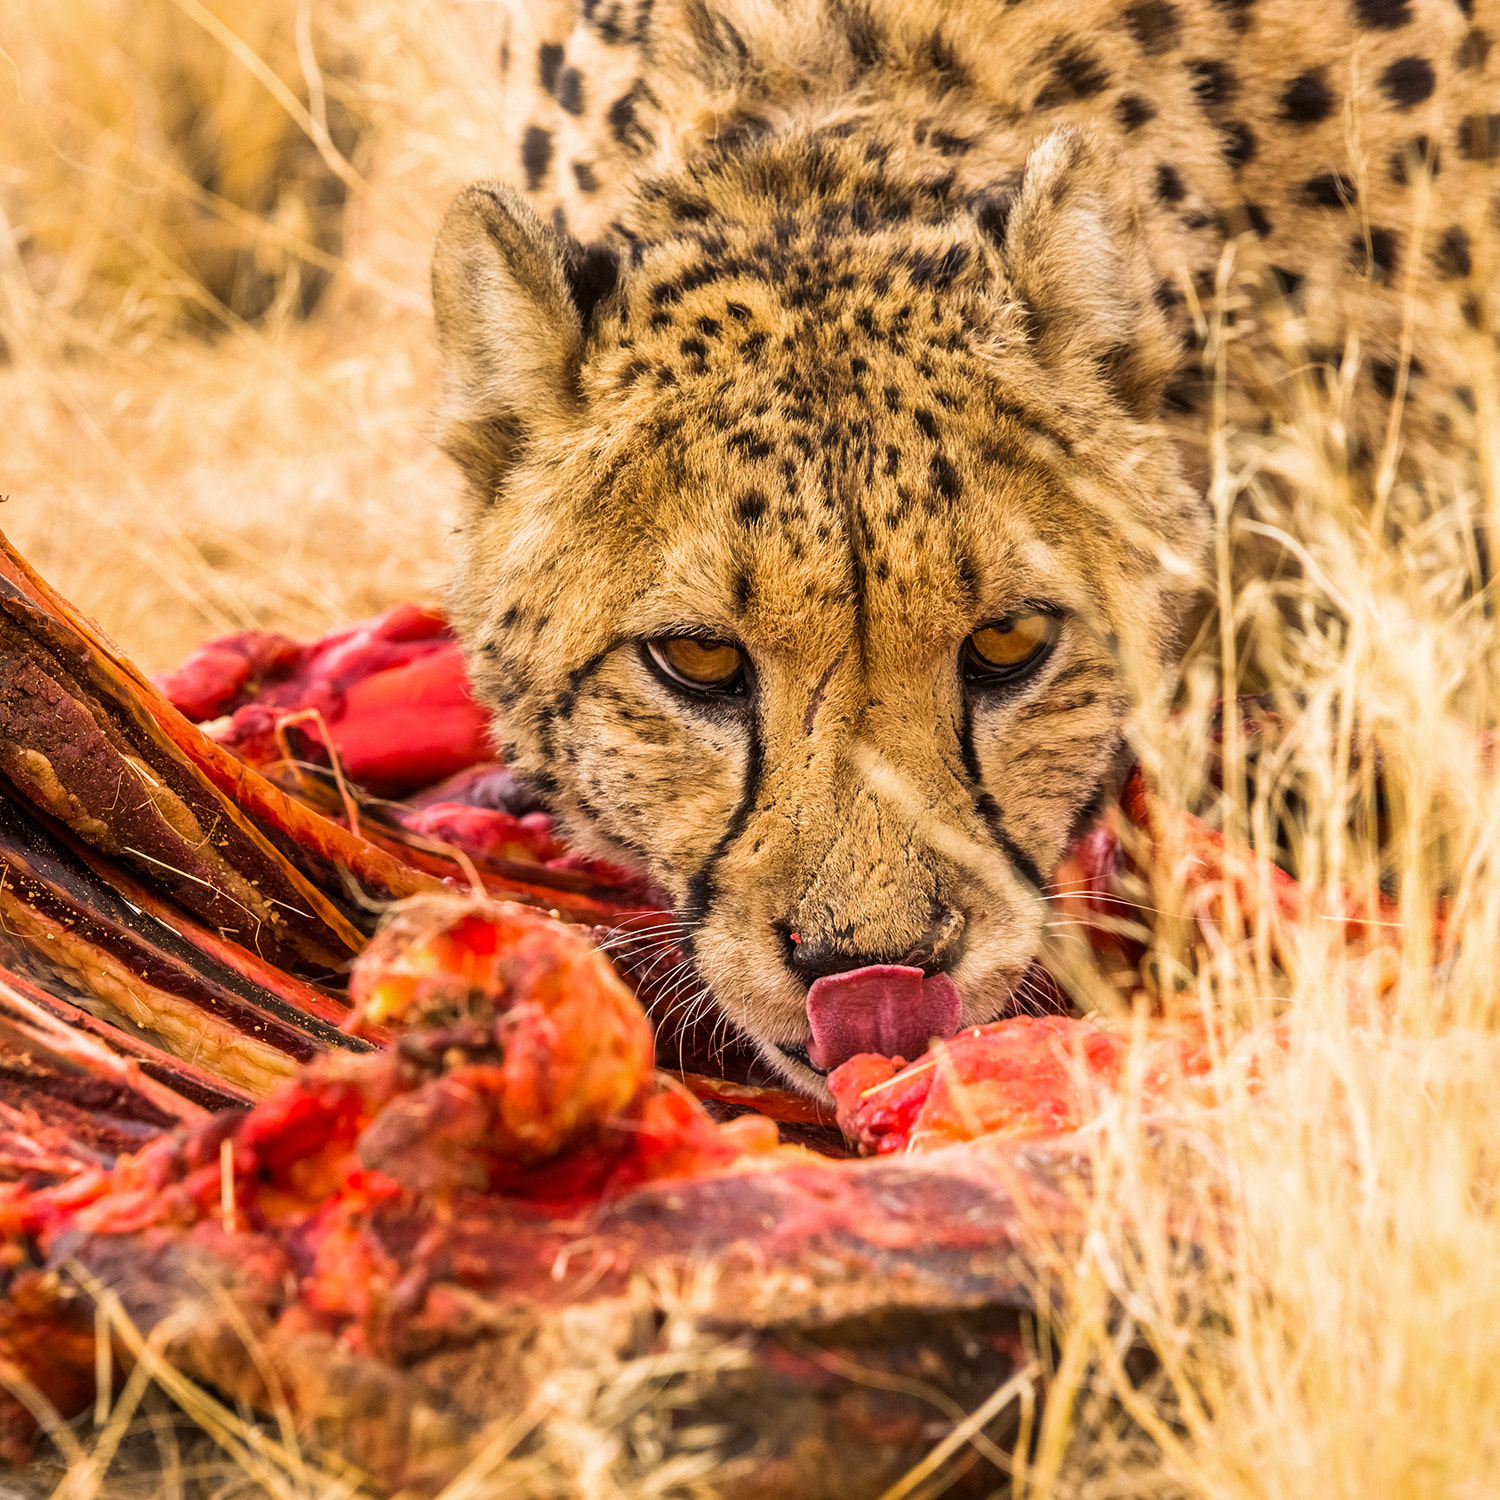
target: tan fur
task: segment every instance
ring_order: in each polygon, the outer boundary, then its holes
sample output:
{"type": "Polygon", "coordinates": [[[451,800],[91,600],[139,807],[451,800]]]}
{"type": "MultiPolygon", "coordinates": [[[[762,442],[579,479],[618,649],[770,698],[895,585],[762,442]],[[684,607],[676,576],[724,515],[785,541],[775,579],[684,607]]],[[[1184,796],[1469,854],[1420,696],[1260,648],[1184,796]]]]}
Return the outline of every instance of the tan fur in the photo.
{"type": "Polygon", "coordinates": [[[1213,289],[1223,247],[1238,233],[1240,324],[1228,360],[1232,394],[1258,416],[1286,395],[1263,372],[1343,357],[1356,330],[1365,371],[1350,410],[1350,463],[1370,463],[1402,369],[1408,373],[1407,464],[1462,461],[1473,394],[1454,389],[1452,351],[1490,336],[1488,202],[1497,59],[1485,46],[1494,26],[1444,0],[1362,0],[1345,11],[1282,0],[979,5],[816,0],[596,0],[565,44],[509,63],[547,81],[556,100],[531,128],[521,171],[549,225],[508,188],[471,187],[450,210],[435,257],[434,292],[448,372],[442,436],[471,479],[453,592],[454,614],[517,771],[537,782],[580,843],[650,873],[674,902],[701,981],[783,1072],[816,1090],[817,1076],[777,1048],[807,1044],[806,983],[787,965],[789,930],[815,950],[894,963],[941,938],[970,1025],[1004,1009],[1038,945],[1043,909],[1036,890],[1116,771],[1127,702],[1123,670],[1165,665],[1208,529],[1177,443],[1200,419],[1203,379],[1188,309],[1213,289]],[[959,653],[970,631],[1038,605],[1064,620],[1059,645],[1033,677],[999,694],[965,683],[959,653]],[[739,643],[753,667],[748,693],[731,701],[685,699],[648,668],[639,643],[687,630],[739,643]],[[1407,143],[1424,134],[1437,149],[1435,178],[1407,143]],[[1403,341],[1403,294],[1423,307],[1403,341]]]}

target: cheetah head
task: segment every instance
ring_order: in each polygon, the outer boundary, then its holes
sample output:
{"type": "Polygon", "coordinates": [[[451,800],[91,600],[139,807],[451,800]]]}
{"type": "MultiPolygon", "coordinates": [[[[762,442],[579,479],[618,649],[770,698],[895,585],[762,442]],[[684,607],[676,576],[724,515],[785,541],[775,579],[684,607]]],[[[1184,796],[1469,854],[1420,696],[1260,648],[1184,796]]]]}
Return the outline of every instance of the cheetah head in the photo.
{"type": "Polygon", "coordinates": [[[545,228],[516,193],[492,184],[469,187],[449,210],[435,254],[434,295],[446,377],[440,436],[469,479],[451,602],[479,693],[494,707],[510,764],[542,789],[578,846],[645,872],[671,898],[699,984],[787,1078],[822,1094],[822,1072],[857,1050],[907,1050],[1005,1012],[1023,983],[1044,929],[1043,885],[1118,769],[1132,667],[1165,662],[1205,534],[1202,506],[1155,418],[1179,348],[1152,296],[1159,282],[1131,207],[1114,192],[1103,146],[1066,130],[1040,144],[1011,198],[891,214],[824,184],[794,198],[738,186],[618,251],[581,248],[545,228]]]}

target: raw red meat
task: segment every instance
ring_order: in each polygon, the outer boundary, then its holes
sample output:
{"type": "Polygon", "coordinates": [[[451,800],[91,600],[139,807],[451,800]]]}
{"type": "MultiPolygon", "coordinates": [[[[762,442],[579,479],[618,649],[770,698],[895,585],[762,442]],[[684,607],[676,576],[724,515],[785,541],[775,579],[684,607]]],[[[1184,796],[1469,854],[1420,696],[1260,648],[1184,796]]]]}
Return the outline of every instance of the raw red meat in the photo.
{"type": "Polygon", "coordinates": [[[324,726],[348,777],[373,791],[392,796],[426,785],[491,756],[487,714],[473,701],[460,649],[440,612],[400,604],[379,617],[337,630],[306,646],[264,632],[248,632],[209,643],[157,680],[164,694],[187,716],[199,721],[229,714],[232,721],[215,735],[253,765],[266,765],[286,757],[276,731],[293,718],[301,746],[324,751],[324,726]]]}
{"type": "Polygon", "coordinates": [[[638,1002],[581,930],[526,907],[483,899],[440,899],[408,902],[354,965],[350,1031],[396,1036],[395,1045],[377,1053],[327,1055],[276,1089],[248,1115],[215,1117],[186,1139],[160,1139],[112,1170],[78,1173],[59,1187],[30,1192],[0,1186],[0,1244],[27,1235],[46,1237],[65,1226],[101,1233],[131,1232],[152,1224],[187,1225],[224,1212],[220,1141],[232,1142],[232,1199],[238,1224],[258,1229],[314,1217],[343,1219],[402,1194],[425,1200],[461,1192],[502,1194],[564,1211],[661,1177],[724,1170],[746,1155],[802,1161],[802,1152],[778,1147],[775,1122],[756,1116],[717,1125],[686,1089],[658,1079],[651,1028],[638,1002]]]}
{"type": "Polygon", "coordinates": [[[544,812],[532,812],[519,817],[504,810],[476,807],[461,803],[437,802],[401,816],[402,826],[423,837],[487,856],[545,864],[564,856],[566,847],[553,837],[551,817],[544,812]]]}
{"type": "Polygon", "coordinates": [[[1182,1023],[1146,1032],[1137,1040],[1081,1019],[1023,1016],[967,1030],[909,1066],[904,1059],[861,1054],[833,1072],[829,1079],[841,1126],[867,1153],[922,1152],[986,1136],[1020,1139],[1061,1135],[1093,1123],[1110,1102],[1128,1090],[1146,1111],[1214,1103],[1219,1093],[1212,1079],[1216,1057],[1228,1055],[1229,1068],[1217,1075],[1220,1086],[1238,1074],[1252,1086],[1279,1063],[1285,1043],[1284,1029],[1275,1023],[1254,1027],[1239,1038],[1217,1038],[1212,1046],[1201,1025],[1182,1023]]]}

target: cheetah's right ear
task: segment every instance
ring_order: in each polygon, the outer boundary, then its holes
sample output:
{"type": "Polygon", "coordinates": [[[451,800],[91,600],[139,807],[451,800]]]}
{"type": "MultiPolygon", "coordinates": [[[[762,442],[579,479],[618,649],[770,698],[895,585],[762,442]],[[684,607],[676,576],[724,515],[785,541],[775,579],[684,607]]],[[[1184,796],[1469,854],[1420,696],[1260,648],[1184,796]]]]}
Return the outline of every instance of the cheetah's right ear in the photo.
{"type": "Polygon", "coordinates": [[[1110,145],[1096,135],[1066,126],[1051,133],[1029,155],[1020,189],[1005,223],[1002,251],[1008,282],[1028,310],[1029,342],[1040,362],[1069,381],[1103,381],[1134,415],[1146,421],[1156,417],[1164,388],[1179,360],[1179,343],[1155,296],[1161,279],[1153,264],[1142,225],[1110,145]]]}
{"type": "Polygon", "coordinates": [[[530,434],[562,425],[576,410],[580,401],[578,381],[587,309],[581,310],[575,291],[581,250],[548,230],[520,195],[502,184],[484,182],[465,188],[448,210],[438,236],[432,268],[433,303],[444,370],[444,392],[438,415],[440,442],[484,499],[492,499],[530,434]]]}

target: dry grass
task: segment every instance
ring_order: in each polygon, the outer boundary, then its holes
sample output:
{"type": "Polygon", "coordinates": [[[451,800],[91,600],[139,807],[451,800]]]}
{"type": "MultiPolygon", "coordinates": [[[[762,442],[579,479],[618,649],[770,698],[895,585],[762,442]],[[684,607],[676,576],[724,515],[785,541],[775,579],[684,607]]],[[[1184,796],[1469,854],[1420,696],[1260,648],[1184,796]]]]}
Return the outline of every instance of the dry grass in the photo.
{"type": "MultiPolygon", "coordinates": [[[[1175,1005],[1292,1016],[1292,1062],[1275,1088],[1169,1148],[1151,1144],[1127,1108],[1100,1135],[1094,1235],[1049,1267],[1063,1298],[1062,1351],[1030,1466],[1013,1483],[1016,1497],[1166,1495],[1230,1499],[1500,1496],[1500,1036],[1500,789],[1480,736],[1496,728],[1496,631],[1473,538],[1500,501],[1495,369],[1488,362],[1473,373],[1489,443],[1470,491],[1390,486],[1372,514],[1318,457],[1337,412],[1309,404],[1297,429],[1216,447],[1219,612],[1185,665],[1178,719],[1143,707],[1138,735],[1168,796],[1268,848],[1272,826],[1286,826],[1294,869],[1311,890],[1387,888],[1400,893],[1406,941],[1375,957],[1345,952],[1337,924],[1309,914],[1274,971],[1262,929],[1235,947],[1207,946],[1191,924],[1163,923],[1156,968],[1175,1005]],[[1232,772],[1222,797],[1202,785],[1206,705],[1247,667],[1301,709],[1287,744],[1250,784],[1232,772]],[[1302,575],[1278,586],[1237,577],[1235,559],[1268,530],[1295,539],[1302,575]],[[1452,900],[1457,944],[1437,963],[1419,919],[1439,890],[1452,900]],[[1146,1341],[1161,1363],[1151,1383],[1133,1387],[1120,1360],[1128,1336],[1146,1341]],[[1383,855],[1369,840],[1376,745],[1389,796],[1383,855]],[[1201,1207],[1197,1248],[1181,1248],[1183,1202],[1201,1207]]],[[[452,480],[421,432],[434,387],[423,274],[436,215],[460,181],[495,167],[497,20],[490,4],[320,0],[305,14],[299,54],[297,0],[18,0],[0,21],[0,329],[10,361],[0,369],[0,520],[33,561],[151,667],[165,665],[206,633],[253,624],[304,632],[437,587],[452,480]],[[184,77],[206,104],[194,161],[163,123],[184,77]],[[318,219],[316,183],[334,179],[348,198],[337,226],[318,219]],[[311,318],[301,317],[315,270],[333,273],[311,318]],[[272,168],[296,188],[271,197],[272,168]]],[[[597,1391],[559,1401],[549,1469],[498,1466],[464,1494],[670,1494],[669,1476],[626,1476],[597,1391]]],[[[272,1481],[230,1466],[252,1489],[317,1493],[306,1473],[272,1481]]],[[[181,1494],[181,1472],[135,1483],[143,1495],[181,1494]]],[[[1182,898],[1164,869],[1152,903],[1171,912],[1182,898]]],[[[78,1471],[79,1498],[109,1489],[97,1470],[78,1471]]]]}
{"type": "Polygon", "coordinates": [[[10,360],[0,367],[0,492],[4,527],[32,561],[152,669],[167,665],[208,634],[255,626],[305,632],[439,589],[453,478],[425,435],[435,385],[425,273],[439,215],[458,185],[496,168],[498,10],[489,5],[214,0],[21,0],[0,16],[0,340],[10,360]],[[309,296],[322,290],[311,319],[302,318],[309,296]]]}

